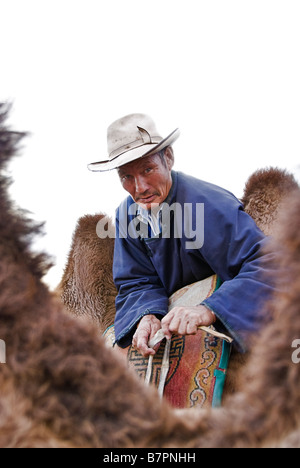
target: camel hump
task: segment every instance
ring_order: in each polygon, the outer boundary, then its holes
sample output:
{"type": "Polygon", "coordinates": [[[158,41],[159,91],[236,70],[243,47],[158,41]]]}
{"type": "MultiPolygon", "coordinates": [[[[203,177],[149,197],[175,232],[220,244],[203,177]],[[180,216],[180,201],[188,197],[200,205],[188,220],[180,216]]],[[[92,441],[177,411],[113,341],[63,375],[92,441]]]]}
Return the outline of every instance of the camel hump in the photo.
{"type": "Polygon", "coordinates": [[[285,170],[271,167],[258,170],[251,175],[245,185],[243,196],[241,200],[244,205],[245,211],[253,218],[260,229],[267,235],[274,234],[278,214],[285,200],[296,191],[300,189],[294,175],[285,170]]]}
{"type": "Polygon", "coordinates": [[[72,242],[67,262],[61,282],[58,288],[65,306],[71,311],[77,315],[84,315],[88,316],[97,322],[103,331],[113,323],[115,314],[115,305],[116,289],[113,280],[112,273],[112,269],[114,245],[114,225],[110,217],[102,213],[92,215],[86,215],[78,219],[73,236],[72,242]],[[97,233],[97,226],[99,222],[105,223],[107,231],[112,233],[105,238],[100,238],[97,233]]]}

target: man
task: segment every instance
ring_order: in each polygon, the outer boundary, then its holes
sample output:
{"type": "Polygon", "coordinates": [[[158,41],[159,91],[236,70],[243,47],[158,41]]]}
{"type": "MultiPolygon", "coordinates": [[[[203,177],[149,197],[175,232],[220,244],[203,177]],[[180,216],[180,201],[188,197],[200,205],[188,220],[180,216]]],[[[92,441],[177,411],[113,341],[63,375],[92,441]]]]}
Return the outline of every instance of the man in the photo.
{"type": "Polygon", "coordinates": [[[151,118],[142,114],[132,114],[116,121],[108,129],[109,160],[89,164],[89,170],[102,171],[117,169],[122,186],[130,195],[117,209],[115,249],[113,274],[117,290],[115,328],[116,341],[119,346],[126,347],[131,343],[145,356],[155,354],[156,350],[149,347],[149,341],[161,327],[168,339],[174,333],[185,335],[196,333],[198,326],[208,326],[213,324],[216,328],[231,334],[240,350],[245,350],[250,335],[256,330],[260,306],[268,296],[272,289],[263,273],[267,268],[269,256],[262,251],[267,240],[253,221],[244,211],[240,202],[228,191],[184,174],[173,171],[174,157],[172,146],[179,136],[178,128],[166,138],[160,137],[151,118]],[[209,298],[197,306],[175,308],[168,314],[168,298],[176,291],[185,286],[209,277],[216,273],[222,282],[221,287],[209,298]]]}

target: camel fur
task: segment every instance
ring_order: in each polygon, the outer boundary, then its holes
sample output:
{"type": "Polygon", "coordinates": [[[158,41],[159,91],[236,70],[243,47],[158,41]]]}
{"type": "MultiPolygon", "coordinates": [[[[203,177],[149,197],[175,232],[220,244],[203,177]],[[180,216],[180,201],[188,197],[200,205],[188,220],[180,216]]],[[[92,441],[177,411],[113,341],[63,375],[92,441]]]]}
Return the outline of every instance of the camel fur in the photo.
{"type": "Polygon", "coordinates": [[[286,171],[276,168],[269,168],[256,171],[248,180],[245,186],[242,200],[245,210],[255,221],[258,227],[267,235],[273,235],[278,215],[283,205],[286,196],[299,188],[294,176],[286,171]]]}
{"type": "Polygon", "coordinates": [[[148,448],[193,447],[271,447],[300,446],[300,395],[299,391],[300,365],[292,362],[292,342],[300,336],[300,239],[299,235],[300,211],[299,193],[289,200],[282,215],[276,248],[280,265],[284,274],[278,275],[279,292],[267,306],[265,312],[270,318],[253,345],[249,361],[243,372],[244,378],[240,391],[226,402],[223,408],[216,410],[174,411],[163,401],[159,401],[155,390],[145,387],[112,350],[106,347],[96,325],[66,313],[62,305],[41,281],[49,265],[47,256],[34,254],[31,249],[32,236],[42,229],[26,217],[24,212],[17,210],[8,198],[5,171],[8,161],[16,152],[22,135],[9,130],[5,124],[7,110],[4,105],[0,105],[0,303],[0,338],[6,342],[6,364],[0,364],[0,447],[101,447],[112,448],[143,447],[148,448]]]}
{"type": "Polygon", "coordinates": [[[112,265],[114,246],[114,227],[111,220],[103,214],[97,215],[87,215],[79,219],[74,233],[72,243],[64,273],[58,290],[64,303],[70,311],[79,316],[87,316],[98,323],[102,333],[111,325],[114,323],[115,311],[115,299],[117,292],[113,281],[112,272],[112,265]],[[99,238],[96,232],[98,222],[106,218],[108,228],[107,229],[109,236],[104,239],[99,238]]]}

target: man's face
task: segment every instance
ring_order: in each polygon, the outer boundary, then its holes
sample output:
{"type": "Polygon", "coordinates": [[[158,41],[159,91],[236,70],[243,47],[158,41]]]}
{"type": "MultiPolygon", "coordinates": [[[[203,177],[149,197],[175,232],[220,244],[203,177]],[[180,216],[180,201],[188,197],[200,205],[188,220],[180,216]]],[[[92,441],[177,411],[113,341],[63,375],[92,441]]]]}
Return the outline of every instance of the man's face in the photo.
{"type": "Polygon", "coordinates": [[[158,154],[152,155],[148,157],[138,159],[119,168],[118,172],[123,188],[130,194],[134,201],[145,209],[150,210],[160,205],[167,197],[171,188],[172,184],[171,170],[173,165],[173,151],[168,148],[165,152],[165,165],[158,154]]]}

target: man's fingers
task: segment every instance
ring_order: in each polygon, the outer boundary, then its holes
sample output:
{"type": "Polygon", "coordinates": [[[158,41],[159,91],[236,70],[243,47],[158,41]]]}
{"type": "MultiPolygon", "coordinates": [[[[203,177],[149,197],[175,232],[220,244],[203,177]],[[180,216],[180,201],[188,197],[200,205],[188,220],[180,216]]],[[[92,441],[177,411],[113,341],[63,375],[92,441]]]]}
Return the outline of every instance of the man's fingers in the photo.
{"type": "Polygon", "coordinates": [[[148,336],[142,335],[143,336],[138,335],[133,339],[132,343],[134,347],[135,348],[145,357],[149,355],[154,355],[156,351],[153,349],[148,347],[148,336]]]}
{"type": "Polygon", "coordinates": [[[175,308],[169,312],[163,319],[161,323],[163,331],[167,339],[171,339],[173,334],[176,333],[181,335],[182,334],[186,334],[185,331],[185,327],[181,325],[183,325],[183,316],[182,318],[183,310],[180,308],[175,308]]]}
{"type": "Polygon", "coordinates": [[[172,320],[172,317],[168,317],[169,314],[163,318],[163,319],[161,323],[163,332],[167,339],[171,339],[172,338],[172,334],[170,330],[169,326],[172,320]]]}
{"type": "Polygon", "coordinates": [[[198,328],[197,324],[193,322],[193,323],[188,322],[187,325],[186,330],[186,334],[191,335],[193,335],[197,333],[198,329],[198,328]]]}
{"type": "Polygon", "coordinates": [[[153,349],[148,347],[148,345],[144,344],[142,344],[142,345],[138,347],[138,351],[145,357],[148,357],[150,355],[155,355],[156,353],[157,352],[153,349]]]}
{"type": "Polygon", "coordinates": [[[161,327],[161,323],[159,319],[151,315],[143,317],[139,324],[135,334],[134,334],[132,342],[133,346],[145,357],[150,355],[154,355],[159,347],[159,344],[152,348],[148,346],[149,341],[154,337],[157,332],[161,327]]]}
{"type": "Polygon", "coordinates": [[[149,334],[146,330],[142,329],[138,329],[133,338],[132,344],[144,357],[151,354],[155,354],[155,351],[151,348],[148,347],[148,340],[149,334]]]}
{"type": "Polygon", "coordinates": [[[212,324],[217,319],[212,312],[204,306],[200,305],[201,306],[183,307],[176,307],[169,312],[162,320],[162,328],[165,335],[169,340],[172,336],[172,334],[187,335],[196,334],[199,326],[208,326],[212,324]]]}

